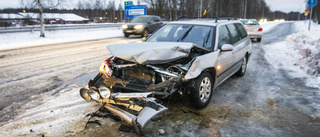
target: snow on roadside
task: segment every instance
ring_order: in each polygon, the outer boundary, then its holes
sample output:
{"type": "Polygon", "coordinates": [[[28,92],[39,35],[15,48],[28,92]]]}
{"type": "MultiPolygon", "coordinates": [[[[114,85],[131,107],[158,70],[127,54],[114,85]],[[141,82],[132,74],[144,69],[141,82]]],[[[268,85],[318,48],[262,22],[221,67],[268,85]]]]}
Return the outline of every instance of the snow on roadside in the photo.
{"type": "Polygon", "coordinates": [[[31,109],[29,109],[23,114],[13,120],[9,121],[6,125],[2,126],[0,130],[1,134],[0,136],[43,136],[61,136],[72,135],[79,132],[84,129],[87,121],[90,118],[85,116],[88,114],[94,112],[100,108],[100,104],[96,103],[88,103],[80,97],[78,91],[80,87],[72,86],[72,88],[60,91],[59,95],[52,96],[51,92],[47,94],[45,98],[43,98],[47,101],[43,104],[31,109]]]}
{"type": "Polygon", "coordinates": [[[292,77],[306,78],[306,86],[318,88],[320,89],[320,36],[320,25],[314,24],[312,25],[310,33],[307,29],[308,28],[307,23],[305,25],[304,20],[300,22],[295,22],[295,27],[298,31],[298,33],[287,36],[286,40],[282,42],[267,45],[263,45],[264,50],[265,48],[266,53],[265,55],[267,60],[276,68],[286,69],[292,77]]]}
{"type": "Polygon", "coordinates": [[[66,30],[46,31],[45,33],[46,37],[45,38],[41,38],[39,37],[40,33],[39,31],[31,32],[8,33],[4,33],[0,34],[1,39],[0,40],[0,50],[4,50],[11,49],[26,47],[37,46],[41,45],[59,43],[77,41],[96,39],[107,38],[112,37],[123,36],[122,29],[118,27],[112,27],[108,28],[84,29],[66,30]]]}
{"type": "Polygon", "coordinates": [[[280,23],[274,22],[268,22],[266,23],[261,23],[260,25],[263,29],[263,33],[267,33],[268,32],[275,26],[279,24],[280,23]]]}

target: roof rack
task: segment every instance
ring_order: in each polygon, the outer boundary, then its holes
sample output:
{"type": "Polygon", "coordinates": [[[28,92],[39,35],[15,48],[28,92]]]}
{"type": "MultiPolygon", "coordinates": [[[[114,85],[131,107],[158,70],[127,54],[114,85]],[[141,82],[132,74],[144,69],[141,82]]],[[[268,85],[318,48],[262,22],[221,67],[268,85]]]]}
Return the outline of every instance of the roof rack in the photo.
{"type": "Polygon", "coordinates": [[[237,18],[233,16],[223,16],[209,17],[186,17],[182,16],[178,19],[182,20],[189,19],[215,19],[215,23],[216,22],[219,20],[237,20],[237,18]]]}

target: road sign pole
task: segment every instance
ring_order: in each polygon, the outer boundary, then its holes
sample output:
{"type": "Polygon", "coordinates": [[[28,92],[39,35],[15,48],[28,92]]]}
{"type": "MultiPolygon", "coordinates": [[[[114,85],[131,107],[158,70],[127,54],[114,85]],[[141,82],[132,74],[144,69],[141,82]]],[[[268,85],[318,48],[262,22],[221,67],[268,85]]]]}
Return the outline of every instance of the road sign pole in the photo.
{"type": "Polygon", "coordinates": [[[310,17],[309,24],[308,31],[310,31],[311,22],[312,16],[313,7],[311,7],[310,17]]]}
{"type": "Polygon", "coordinates": [[[308,2],[308,6],[312,8],[311,9],[310,17],[308,30],[310,31],[311,21],[312,17],[313,7],[317,5],[317,0],[309,0],[308,2]]]}

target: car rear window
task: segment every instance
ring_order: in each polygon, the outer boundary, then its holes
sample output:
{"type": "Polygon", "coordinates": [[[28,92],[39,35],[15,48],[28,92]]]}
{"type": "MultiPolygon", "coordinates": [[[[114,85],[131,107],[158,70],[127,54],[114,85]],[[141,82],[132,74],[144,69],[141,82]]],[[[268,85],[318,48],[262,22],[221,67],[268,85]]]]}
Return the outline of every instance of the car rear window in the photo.
{"type": "Polygon", "coordinates": [[[148,17],[136,17],[130,22],[133,23],[147,23],[148,22],[150,18],[148,17]]]}
{"type": "Polygon", "coordinates": [[[259,23],[257,21],[253,20],[241,20],[241,22],[245,25],[259,25],[259,23]]]}

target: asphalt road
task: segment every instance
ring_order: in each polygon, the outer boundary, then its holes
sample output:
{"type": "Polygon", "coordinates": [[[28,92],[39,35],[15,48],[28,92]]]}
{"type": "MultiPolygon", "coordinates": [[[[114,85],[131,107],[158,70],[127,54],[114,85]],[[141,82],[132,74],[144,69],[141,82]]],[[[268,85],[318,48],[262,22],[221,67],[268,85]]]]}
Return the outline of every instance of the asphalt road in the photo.
{"type": "MultiPolygon", "coordinates": [[[[133,132],[124,132],[118,130],[120,123],[107,115],[96,115],[91,118],[97,122],[86,125],[91,113],[99,109],[99,104],[82,100],[78,93],[78,89],[86,84],[88,80],[96,74],[100,64],[106,57],[105,45],[113,43],[130,42],[141,40],[137,38],[124,39],[120,38],[95,41],[45,46],[0,52],[0,87],[1,91],[0,102],[0,136],[14,135],[35,136],[138,136],[133,132]]],[[[178,95],[174,95],[168,99],[161,102],[170,109],[157,121],[152,122],[144,130],[145,136],[159,136],[158,130],[163,129],[166,136],[223,136],[249,137],[264,136],[320,136],[320,124],[319,111],[317,107],[320,103],[320,97],[318,89],[306,87],[303,79],[290,77],[285,70],[273,68],[264,56],[267,45],[284,40],[286,36],[295,33],[292,23],[285,23],[277,26],[264,35],[261,43],[253,42],[252,53],[245,76],[240,78],[232,77],[226,81],[214,91],[211,101],[206,109],[196,110],[190,107],[185,99],[178,95]]]]}

